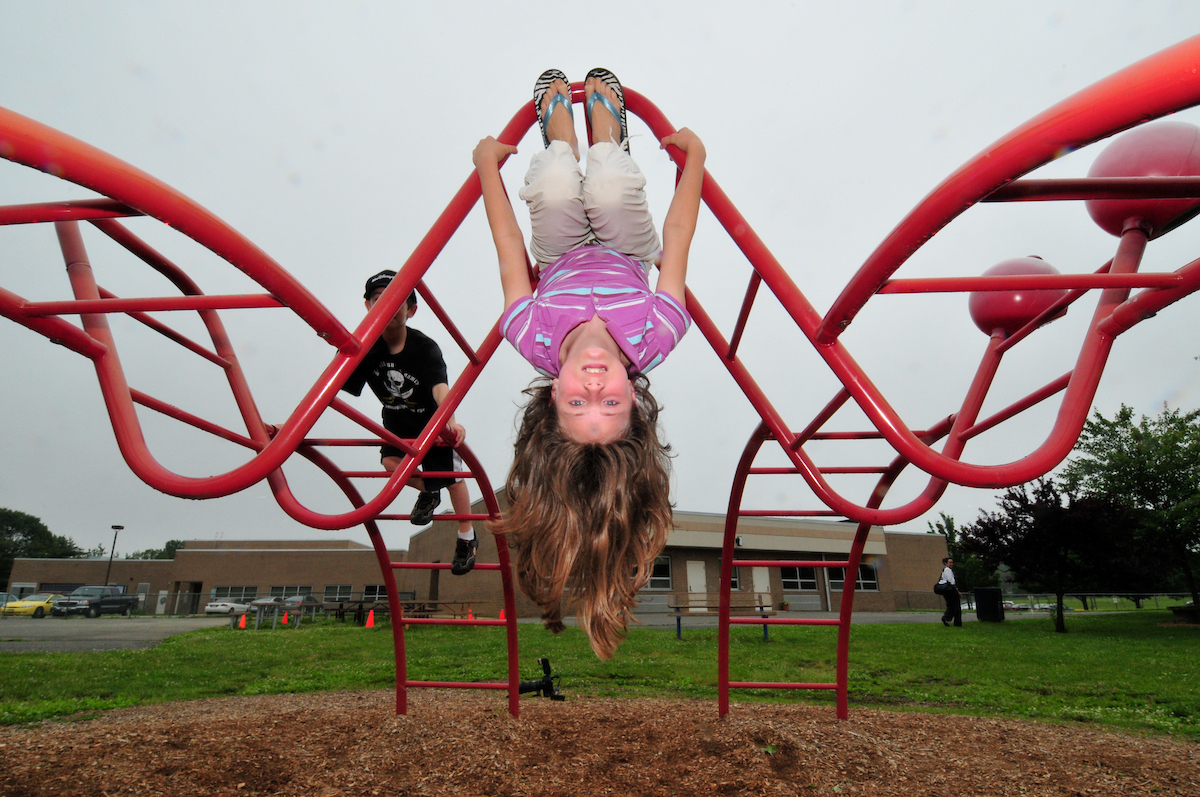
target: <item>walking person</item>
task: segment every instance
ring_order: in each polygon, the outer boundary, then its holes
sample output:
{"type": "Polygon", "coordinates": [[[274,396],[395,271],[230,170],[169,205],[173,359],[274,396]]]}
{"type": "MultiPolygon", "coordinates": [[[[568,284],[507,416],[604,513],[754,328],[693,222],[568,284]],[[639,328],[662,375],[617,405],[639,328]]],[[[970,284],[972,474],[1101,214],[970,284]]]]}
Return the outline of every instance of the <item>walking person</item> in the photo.
{"type": "Polygon", "coordinates": [[[946,604],[946,610],[941,619],[943,625],[949,627],[952,621],[955,627],[962,627],[962,619],[960,594],[957,588],[955,577],[952,569],[954,562],[951,557],[947,557],[942,560],[944,567],[938,585],[946,604]]]}

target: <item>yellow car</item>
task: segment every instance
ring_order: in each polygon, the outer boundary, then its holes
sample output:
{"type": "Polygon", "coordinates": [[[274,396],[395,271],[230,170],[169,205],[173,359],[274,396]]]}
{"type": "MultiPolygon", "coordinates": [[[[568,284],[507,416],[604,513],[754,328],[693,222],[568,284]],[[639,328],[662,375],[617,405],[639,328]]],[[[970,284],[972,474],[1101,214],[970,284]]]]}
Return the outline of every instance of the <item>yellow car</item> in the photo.
{"type": "Polygon", "coordinates": [[[14,601],[9,602],[0,607],[0,614],[7,616],[30,616],[34,618],[41,618],[49,614],[55,600],[61,599],[61,595],[49,593],[39,593],[14,601]]]}

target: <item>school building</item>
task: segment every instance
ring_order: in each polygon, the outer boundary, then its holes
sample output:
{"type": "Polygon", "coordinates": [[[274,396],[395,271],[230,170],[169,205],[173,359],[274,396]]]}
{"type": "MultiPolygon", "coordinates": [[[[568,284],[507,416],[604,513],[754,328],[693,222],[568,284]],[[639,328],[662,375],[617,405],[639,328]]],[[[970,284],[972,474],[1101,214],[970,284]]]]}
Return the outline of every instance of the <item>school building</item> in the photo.
{"type": "MultiPolygon", "coordinates": [[[[177,614],[199,613],[210,600],[225,598],[248,601],[257,596],[312,593],[328,604],[353,601],[386,602],[379,564],[372,547],[346,540],[187,541],[171,560],[122,560],[92,559],[16,559],[8,590],[22,595],[36,591],[68,592],[79,585],[109,582],[141,596],[144,610],[152,613],[177,614]]],[[[857,577],[854,610],[884,612],[908,609],[940,609],[943,601],[931,591],[946,553],[945,537],[935,534],[898,532],[876,526],[870,531],[857,577]]],[[[650,584],[643,590],[638,613],[716,610],[725,522],[722,515],[676,511],[666,549],[656,562],[650,584]]],[[[844,560],[850,551],[857,524],[830,520],[743,518],[738,523],[736,552],[739,559],[844,560]]],[[[733,575],[734,605],[745,608],[760,606],[778,609],[785,600],[792,611],[838,611],[846,575],[841,568],[736,568],[733,575]]],[[[396,570],[398,588],[403,600],[440,605],[436,611],[471,611],[480,616],[497,616],[503,600],[500,572],[477,570],[461,578],[443,570],[396,570]]],[[[450,562],[454,552],[457,522],[437,521],[411,538],[408,550],[389,551],[391,561],[450,562]]],[[[478,562],[499,562],[495,539],[479,525],[478,562]]],[[[515,589],[518,617],[540,617],[540,609],[515,589]]],[[[381,527],[386,540],[390,526],[381,527]]],[[[480,500],[474,511],[485,511],[480,500]]]]}

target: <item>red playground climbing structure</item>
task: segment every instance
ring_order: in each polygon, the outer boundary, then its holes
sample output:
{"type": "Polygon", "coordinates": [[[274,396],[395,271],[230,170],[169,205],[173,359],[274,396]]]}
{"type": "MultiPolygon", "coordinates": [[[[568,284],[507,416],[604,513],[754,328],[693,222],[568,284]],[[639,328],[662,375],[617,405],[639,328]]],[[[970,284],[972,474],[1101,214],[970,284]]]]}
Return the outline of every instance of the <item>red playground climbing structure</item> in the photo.
{"type": "MultiPolygon", "coordinates": [[[[1000,489],[1045,475],[1071,452],[1086,419],[1111,347],[1119,335],[1200,288],[1200,259],[1150,274],[1138,271],[1149,243],[1200,213],[1200,128],[1157,119],[1200,103],[1200,37],[1194,37],[1129,67],[1063,101],[1001,138],[945,179],[905,217],[859,267],[826,313],[818,312],[710,174],[705,176],[702,200],[751,266],[741,302],[734,326],[722,330],[694,295],[686,296],[694,323],[761,419],[735,468],[728,506],[722,564],[719,645],[719,712],[728,713],[730,690],[743,688],[826,689],[836,691],[838,717],[846,717],[849,635],[855,578],[846,577],[838,619],[730,617],[730,572],[737,567],[843,568],[856,574],[870,526],[910,521],[933,508],[949,484],[1000,489]],[[915,425],[901,417],[844,346],[841,335],[876,294],[968,293],[971,317],[989,340],[973,380],[949,414],[915,425]],[[977,276],[904,279],[893,276],[923,244],[976,203],[1083,201],[1096,224],[1117,239],[1112,258],[1091,272],[1063,274],[1035,257],[1007,260],[977,276]],[[763,289],[773,295],[841,386],[817,414],[798,423],[784,417],[738,355],[743,336],[763,289]],[[834,683],[764,683],[729,680],[730,627],[740,625],[815,623],[837,627],[837,671],[834,683]],[[1085,297],[1095,304],[1073,368],[1002,410],[979,417],[1001,361],[1008,351],[1085,297]],[[735,536],[738,517],[832,515],[854,521],[859,527],[850,555],[840,562],[737,559],[735,536]],[[1053,398],[1058,412],[1047,438],[1016,461],[985,465],[963,458],[968,441],[1053,398]],[[798,475],[824,507],[820,509],[762,510],[742,506],[749,476],[798,475]],[[890,449],[887,461],[831,468],[813,462],[811,442],[882,440],[890,449]],[[1084,178],[1043,180],[1021,178],[1064,153],[1117,134],[1084,178]],[[926,486],[907,504],[884,507],[889,486],[910,466],[927,475],[926,486]],[[839,473],[878,474],[878,483],[866,496],[835,491],[828,477],[839,473]],[[870,424],[860,431],[828,431],[825,425],[845,405],[857,407],[870,424]],[[764,445],[783,453],[786,466],[755,466],[764,445]]],[[[137,477],[163,493],[192,499],[223,497],[265,480],[284,513],[318,530],[366,526],[387,585],[395,645],[398,713],[405,713],[408,688],[432,686],[507,690],[511,714],[518,714],[517,625],[508,549],[501,540],[498,564],[477,565],[502,573],[505,620],[405,618],[396,590],[397,568],[449,568],[448,564],[390,561],[378,523],[408,518],[386,512],[492,357],[502,338],[495,325],[480,342],[468,340],[422,279],[480,198],[479,180],[472,172],[365,319],[351,331],[270,256],[205,209],[147,173],[38,122],[0,108],[0,157],[91,189],[98,199],[0,206],[0,225],[54,224],[74,299],[63,301],[32,301],[0,287],[0,314],[93,362],[120,452],[137,477]],[[402,441],[338,398],[338,390],[407,295],[415,289],[468,362],[420,438],[402,441]],[[248,308],[288,308],[332,347],[332,359],[286,420],[276,424],[263,419],[223,322],[223,315],[248,308]],[[107,317],[122,313],[222,370],[244,426],[235,430],[198,417],[128,384],[107,317]],[[405,627],[419,622],[502,626],[508,639],[507,675],[492,682],[455,683],[409,680],[405,627]],[[139,406],[246,449],[244,462],[226,472],[202,478],[181,476],[160,464],[148,449],[137,414],[139,406]],[[123,218],[149,216],[215,253],[263,288],[257,294],[207,295],[180,267],[130,231],[123,218]],[[175,286],[171,295],[124,298],[101,287],[90,264],[84,235],[104,235],[175,286]],[[280,468],[296,454],[317,466],[345,493],[348,509],[335,515],[308,509],[293,493],[280,468]],[[392,473],[343,470],[328,453],[331,447],[375,445],[382,440],[407,452],[402,466],[392,473]],[[363,429],[361,439],[318,439],[310,432],[324,413],[338,413],[363,429]],[[209,340],[193,340],[160,319],[163,310],[198,313],[209,340]],[[383,487],[365,498],[357,486],[367,480],[383,487]]],[[[627,107],[660,138],[676,130],[657,107],[635,90],[625,89],[627,107]]],[[[500,513],[484,464],[463,444],[464,478],[474,479],[486,502],[485,520],[500,513]]],[[[530,102],[525,102],[497,138],[516,144],[536,121],[530,102]]],[[[572,85],[573,101],[582,102],[582,84],[572,85]]]]}

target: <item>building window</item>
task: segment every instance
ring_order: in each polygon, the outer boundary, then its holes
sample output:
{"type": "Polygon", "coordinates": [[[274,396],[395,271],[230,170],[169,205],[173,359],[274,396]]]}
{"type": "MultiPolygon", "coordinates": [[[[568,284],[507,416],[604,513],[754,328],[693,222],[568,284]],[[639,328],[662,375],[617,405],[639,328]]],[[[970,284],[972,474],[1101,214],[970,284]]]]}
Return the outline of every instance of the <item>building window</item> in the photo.
{"type": "Polygon", "coordinates": [[[326,585],[324,595],[324,602],[339,602],[352,600],[352,585],[326,585]]]}
{"type": "Polygon", "coordinates": [[[661,589],[670,590],[672,587],[671,568],[671,560],[669,556],[660,556],[655,559],[648,587],[651,589],[661,589]]]}
{"type": "Polygon", "coordinates": [[[731,570],[731,590],[735,591],[741,589],[740,580],[740,568],[734,566],[731,570]]]}
{"type": "Polygon", "coordinates": [[[270,591],[270,595],[276,597],[288,597],[296,595],[307,595],[312,593],[312,585],[302,586],[284,585],[286,586],[271,586],[270,591]]]}
{"type": "MultiPolygon", "coordinates": [[[[858,571],[858,578],[856,582],[856,590],[865,591],[879,591],[879,585],[874,565],[869,564],[860,564],[858,571]]],[[[830,569],[830,588],[835,591],[842,591],[844,587],[845,573],[845,568],[830,569]]]]}
{"type": "Polygon", "coordinates": [[[214,590],[214,599],[219,600],[248,601],[256,599],[258,590],[257,586],[217,586],[214,590]]]}
{"type": "Polygon", "coordinates": [[[786,591],[816,591],[817,587],[816,568],[806,567],[801,568],[793,567],[781,567],[782,589],[786,591]]]}
{"type": "Polygon", "coordinates": [[[365,585],[363,592],[363,601],[387,601],[386,585],[378,584],[380,585],[365,585]]]}

